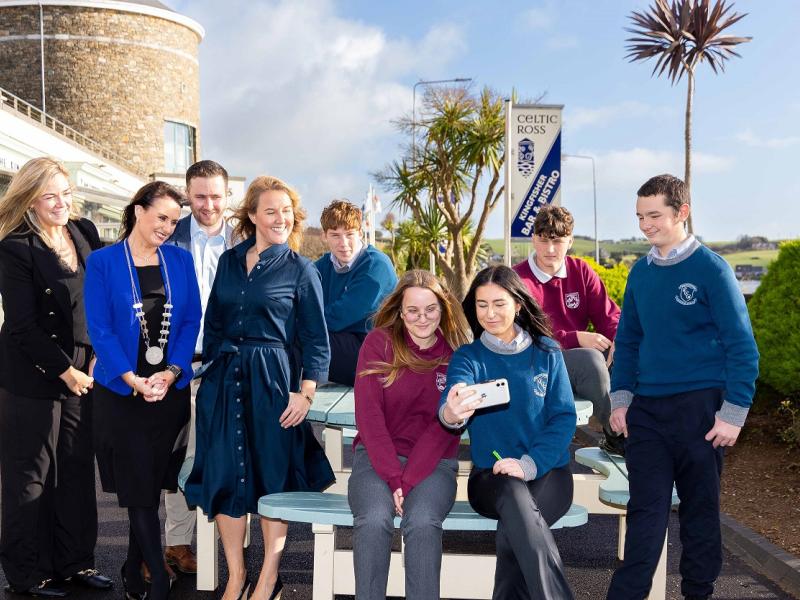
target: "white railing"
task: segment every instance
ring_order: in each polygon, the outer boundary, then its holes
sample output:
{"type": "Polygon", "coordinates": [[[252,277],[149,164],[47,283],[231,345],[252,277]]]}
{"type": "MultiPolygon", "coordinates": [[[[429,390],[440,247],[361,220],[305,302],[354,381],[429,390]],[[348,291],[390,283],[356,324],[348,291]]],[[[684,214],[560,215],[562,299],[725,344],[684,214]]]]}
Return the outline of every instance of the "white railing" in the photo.
{"type": "Polygon", "coordinates": [[[139,176],[146,177],[144,173],[133,163],[69,126],[36,107],[5,90],[0,87],[0,107],[23,115],[78,145],[82,146],[95,154],[113,162],[139,176]]]}

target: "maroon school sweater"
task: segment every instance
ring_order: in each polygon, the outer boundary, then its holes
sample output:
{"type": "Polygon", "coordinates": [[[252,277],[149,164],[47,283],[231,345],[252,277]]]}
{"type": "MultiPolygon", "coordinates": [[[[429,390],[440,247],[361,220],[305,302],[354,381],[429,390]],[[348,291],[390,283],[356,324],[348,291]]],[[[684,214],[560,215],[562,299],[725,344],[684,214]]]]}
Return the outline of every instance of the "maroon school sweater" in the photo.
{"type": "Polygon", "coordinates": [[[439,331],[433,347],[421,350],[406,332],[405,339],[407,346],[420,357],[426,359],[445,357],[445,363],[428,372],[418,373],[408,369],[402,370],[391,386],[384,388],[381,375],[358,376],[374,362],[391,362],[393,355],[390,337],[386,330],[376,329],[368,334],[359,353],[354,390],[357,433],[353,446],[363,445],[376,472],[387,484],[392,492],[401,487],[405,496],[416,485],[432,473],[441,459],[456,457],[460,437],[446,429],[438,421],[439,398],[445,387],[447,365],[453,352],[439,331]],[[407,461],[404,466],[397,456],[407,457],[407,461]]]}
{"type": "Polygon", "coordinates": [[[554,336],[565,350],[580,347],[577,338],[577,331],[586,331],[591,321],[596,331],[613,341],[616,335],[621,310],[608,295],[605,287],[600,278],[585,261],[568,256],[565,260],[567,278],[552,277],[548,282],[543,284],[536,277],[527,260],[512,267],[519,275],[533,296],[551,320],[554,336]]]}

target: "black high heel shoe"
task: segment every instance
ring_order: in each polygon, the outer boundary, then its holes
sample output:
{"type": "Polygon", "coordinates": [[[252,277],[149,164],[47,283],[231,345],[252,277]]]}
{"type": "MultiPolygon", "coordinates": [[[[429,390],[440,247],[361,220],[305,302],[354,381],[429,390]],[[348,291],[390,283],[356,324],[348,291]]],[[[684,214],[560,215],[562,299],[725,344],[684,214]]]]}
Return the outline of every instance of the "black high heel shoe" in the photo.
{"type": "Polygon", "coordinates": [[[140,592],[133,592],[128,590],[128,586],[127,579],[125,575],[125,569],[126,563],[123,563],[120,574],[121,574],[121,580],[126,600],[147,600],[148,595],[146,591],[140,592]]]}

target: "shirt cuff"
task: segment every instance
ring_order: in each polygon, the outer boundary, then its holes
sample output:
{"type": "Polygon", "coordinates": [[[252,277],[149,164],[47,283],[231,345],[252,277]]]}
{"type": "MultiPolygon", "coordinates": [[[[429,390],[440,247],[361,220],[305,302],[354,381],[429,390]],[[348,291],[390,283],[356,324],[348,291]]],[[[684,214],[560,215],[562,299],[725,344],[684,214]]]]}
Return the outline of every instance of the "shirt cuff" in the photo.
{"type": "Polygon", "coordinates": [[[611,409],[612,411],[617,408],[626,408],[630,406],[632,402],[634,394],[628,390],[618,390],[610,393],[611,409]]]}
{"type": "Polygon", "coordinates": [[[466,420],[453,424],[447,422],[444,418],[444,410],[446,405],[442,404],[439,409],[438,415],[440,423],[445,427],[449,429],[454,431],[462,428],[465,424],[466,420]]]}
{"type": "Polygon", "coordinates": [[[719,419],[727,423],[741,428],[744,424],[749,411],[749,407],[744,407],[724,401],[720,409],[716,414],[719,419]]]}
{"type": "Polygon", "coordinates": [[[536,479],[537,474],[538,470],[535,461],[528,455],[523,455],[518,461],[523,471],[525,481],[532,481],[536,479]]]}

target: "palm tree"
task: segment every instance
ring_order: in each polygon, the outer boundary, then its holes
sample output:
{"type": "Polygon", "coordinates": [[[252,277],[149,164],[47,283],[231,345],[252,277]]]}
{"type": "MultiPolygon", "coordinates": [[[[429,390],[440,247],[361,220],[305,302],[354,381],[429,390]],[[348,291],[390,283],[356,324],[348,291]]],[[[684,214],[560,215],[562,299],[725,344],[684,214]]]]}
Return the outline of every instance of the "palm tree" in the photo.
{"type": "MultiPolygon", "coordinates": [[[[626,48],[630,62],[658,58],[652,74],[659,76],[666,72],[674,86],[683,75],[687,74],[687,90],[684,137],[685,145],[685,183],[691,190],[691,142],[692,108],[695,83],[695,69],[703,61],[707,62],[716,75],[724,69],[724,62],[733,56],[741,57],[733,48],[739,44],[750,41],[752,37],[742,37],[722,34],[722,32],[743,18],[746,14],[729,13],[733,6],[724,0],[716,0],[712,8],[709,0],[673,0],[671,4],[666,0],[654,0],[654,4],[644,12],[635,11],[629,16],[634,26],[625,30],[635,36],[626,40],[629,44],[626,48]]],[[[689,233],[693,231],[691,213],[688,222],[689,233]]]]}

